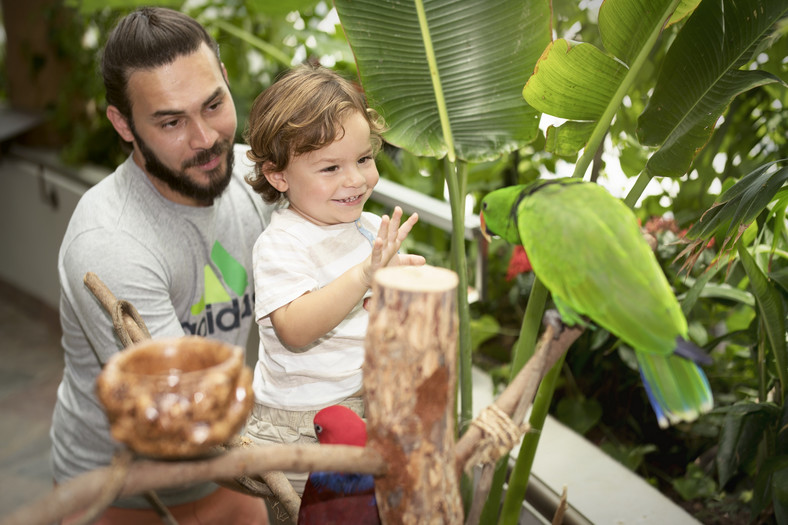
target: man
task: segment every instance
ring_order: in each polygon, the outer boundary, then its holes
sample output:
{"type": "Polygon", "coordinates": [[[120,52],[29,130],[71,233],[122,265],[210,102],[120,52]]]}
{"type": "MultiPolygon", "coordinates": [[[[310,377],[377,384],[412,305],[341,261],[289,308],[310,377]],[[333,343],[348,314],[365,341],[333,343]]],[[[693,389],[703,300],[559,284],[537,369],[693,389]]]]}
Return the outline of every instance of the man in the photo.
{"type": "MultiPolygon", "coordinates": [[[[54,412],[51,432],[54,475],[57,483],[109,464],[119,445],[110,438],[108,421],[95,393],[95,380],[105,362],[123,347],[114,332],[110,316],[83,283],[86,272],[94,272],[118,298],[128,300],[136,307],[154,339],[194,334],[244,346],[253,320],[251,251],[256,238],[269,221],[270,211],[242,178],[251,171],[249,165],[233,166],[245,159],[244,149],[233,145],[237,121],[224,67],[219,58],[217,44],[196,21],[178,12],[160,8],[143,8],[122,19],[108,38],[101,65],[108,101],[107,116],[120,136],[134,147],[131,155],[115,172],[84,194],[72,217],[59,253],[58,268],[61,285],[60,311],[65,355],[65,368],[54,412]]],[[[268,523],[263,501],[209,483],[156,492],[179,523],[268,523]]],[[[115,502],[97,523],[161,523],[156,513],[141,496],[115,502]]]]}

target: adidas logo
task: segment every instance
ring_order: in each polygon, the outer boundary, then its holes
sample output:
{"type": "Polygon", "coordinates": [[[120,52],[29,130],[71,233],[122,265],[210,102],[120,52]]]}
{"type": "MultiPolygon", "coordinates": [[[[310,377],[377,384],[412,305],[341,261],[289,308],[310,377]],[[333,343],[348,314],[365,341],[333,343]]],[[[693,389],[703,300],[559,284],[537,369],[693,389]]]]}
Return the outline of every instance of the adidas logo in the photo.
{"type": "Polygon", "coordinates": [[[182,327],[187,334],[205,336],[213,334],[217,331],[225,332],[237,329],[242,318],[251,316],[253,312],[251,295],[245,292],[249,282],[248,275],[245,268],[227,252],[220,242],[216,241],[212,249],[210,257],[215,266],[219,270],[221,277],[217,276],[210,264],[204,265],[204,293],[199,302],[191,306],[190,314],[198,319],[193,322],[182,322],[182,327]],[[231,303],[215,312],[212,305],[219,304],[225,305],[231,303]],[[240,298],[232,298],[225,287],[225,285],[240,298]]]}

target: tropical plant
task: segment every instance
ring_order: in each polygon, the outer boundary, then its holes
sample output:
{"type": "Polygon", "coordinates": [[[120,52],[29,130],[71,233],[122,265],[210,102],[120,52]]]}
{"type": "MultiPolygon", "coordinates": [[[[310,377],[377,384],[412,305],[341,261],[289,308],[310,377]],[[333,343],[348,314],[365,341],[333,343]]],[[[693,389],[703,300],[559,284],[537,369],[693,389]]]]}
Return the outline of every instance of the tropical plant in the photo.
{"type": "MultiPolygon", "coordinates": [[[[788,8],[783,2],[763,0],[743,5],[730,2],[607,0],[599,10],[598,27],[603,48],[588,43],[572,44],[563,39],[550,40],[530,76],[532,52],[541,48],[542,30],[550,25],[550,5],[545,2],[499,2],[492,9],[487,5],[430,0],[394,4],[337,0],[335,4],[358,64],[359,76],[371,102],[393,126],[386,139],[418,155],[445,157],[444,176],[456,218],[453,241],[454,267],[463,276],[465,269],[460,231],[466,194],[465,163],[500,155],[519,137],[528,138],[517,131],[530,122],[532,108],[568,121],[547,131],[546,148],[559,155],[572,155],[583,149],[572,176],[583,177],[630,93],[637,92],[645,106],[635,129],[616,130],[638,148],[645,162],[625,202],[634,206],[652,177],[682,177],[690,171],[694,159],[711,137],[715,124],[734,98],[745,91],[782,81],[766,71],[745,69],[788,8]],[[528,78],[522,93],[527,105],[513,99],[513,85],[522,79],[523,68],[528,78]],[[506,115],[518,115],[522,123],[506,118],[490,122],[500,109],[499,102],[509,106],[506,115]],[[490,18],[500,19],[493,31],[487,30],[490,18]],[[466,129],[480,137],[484,143],[471,139],[466,129]],[[455,137],[469,137],[467,144],[455,137]],[[515,57],[506,65],[503,57],[515,57]]],[[[517,520],[539,434],[526,435],[505,498],[500,521],[513,524],[517,520]]],[[[517,347],[511,364],[515,373],[531,352],[548,293],[538,280],[533,281],[517,347]]],[[[532,428],[541,429],[561,367],[560,362],[543,380],[530,420],[532,428]]],[[[468,413],[467,375],[470,336],[461,334],[461,430],[468,413]]],[[[685,297],[685,309],[688,313],[709,278],[700,278],[685,297]]],[[[493,492],[484,522],[489,522],[497,511],[497,495],[493,492]]],[[[776,327],[784,343],[785,330],[776,327]]],[[[460,322],[469,327],[467,313],[460,322]]]]}
{"type": "MultiPolygon", "coordinates": [[[[356,70],[370,102],[387,118],[389,144],[378,162],[382,175],[438,198],[448,194],[455,228],[450,239],[434,228],[418,225],[409,248],[424,253],[431,263],[454,267],[460,277],[461,332],[460,433],[471,418],[471,360],[493,362],[492,374],[504,383],[522,367],[532,351],[548,294],[532,273],[503,277],[512,248],[496,240],[489,247],[489,300],[467,304],[467,249],[463,235],[464,215],[488,190],[545,176],[570,175],[598,180],[616,190],[611,174],[620,171],[635,182],[625,198],[657,240],[657,256],[681,300],[693,339],[712,353],[716,361],[708,372],[719,408],[696,423],[657,433],[628,349],[602,330],[585,334],[542,382],[530,423],[538,429],[549,410],[675,498],[703,499],[708,510],[727,504],[726,491],[752,503],[752,516],[764,512],[767,519],[786,519],[788,456],[785,435],[785,302],[788,291],[785,166],[788,150],[784,122],[788,119],[786,2],[782,0],[611,0],[575,2],[567,0],[496,0],[335,1],[344,32],[334,31],[329,4],[313,0],[172,0],[158,3],[182,9],[204,23],[220,43],[241,123],[254,97],[285,67],[309,58],[348,72],[356,70]],[[692,247],[677,265],[674,261],[688,239],[692,247]],[[539,123],[556,116],[551,127],[539,123]]],[[[96,40],[63,35],[65,52],[80,56],[78,70],[93,75],[95,55],[115,18],[143,0],[66,0],[84,33],[98,35],[96,40]]],[[[63,90],[64,103],[73,89],[85,90],[94,119],[86,122],[64,119],[74,136],[67,153],[74,163],[89,159],[112,167],[118,159],[105,156],[110,147],[91,148],[109,136],[100,84],[93,78],[63,90]]],[[[526,437],[499,510],[507,464],[501,461],[482,522],[515,522],[538,443],[538,433],[526,437]]]]}

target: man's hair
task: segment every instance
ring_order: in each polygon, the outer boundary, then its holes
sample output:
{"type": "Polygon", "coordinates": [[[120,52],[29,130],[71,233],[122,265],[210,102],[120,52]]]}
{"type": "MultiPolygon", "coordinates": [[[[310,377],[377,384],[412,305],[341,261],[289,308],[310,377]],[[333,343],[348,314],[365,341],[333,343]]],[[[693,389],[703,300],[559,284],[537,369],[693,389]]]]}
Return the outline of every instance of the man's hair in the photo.
{"type": "Polygon", "coordinates": [[[248,176],[246,180],[268,204],[284,199],[284,194],[271,186],[265,177],[264,172],[280,172],[286,169],[292,158],[327,146],[344,134],[343,121],[356,111],[365,117],[370,127],[373,155],[378,152],[382,143],[381,133],[384,129],[382,118],[373,110],[368,108],[363,94],[358,87],[334,71],[320,66],[305,64],[291,69],[257,97],[253,104],[243,138],[251,147],[246,156],[255,164],[254,176],[248,176]]]}
{"type": "Polygon", "coordinates": [[[101,59],[101,71],[106,91],[106,97],[108,104],[116,106],[122,115],[131,121],[131,104],[127,86],[128,80],[132,73],[139,70],[148,70],[172,63],[178,58],[196,52],[203,42],[216,52],[217,64],[221,65],[217,43],[197,21],[182,13],[170,9],[157,7],[143,7],[122,18],[110,34],[101,59]]]}

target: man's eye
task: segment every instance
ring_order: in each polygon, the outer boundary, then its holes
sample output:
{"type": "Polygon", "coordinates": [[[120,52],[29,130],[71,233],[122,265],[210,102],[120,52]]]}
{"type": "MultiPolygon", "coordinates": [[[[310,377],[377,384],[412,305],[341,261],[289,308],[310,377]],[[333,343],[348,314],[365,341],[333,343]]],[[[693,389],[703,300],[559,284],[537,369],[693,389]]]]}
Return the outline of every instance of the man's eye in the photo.
{"type": "Polygon", "coordinates": [[[161,125],[162,128],[172,128],[177,126],[179,122],[179,120],[171,120],[163,123],[161,125]]]}

